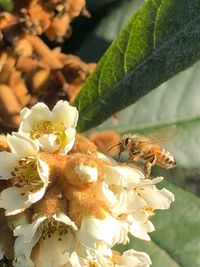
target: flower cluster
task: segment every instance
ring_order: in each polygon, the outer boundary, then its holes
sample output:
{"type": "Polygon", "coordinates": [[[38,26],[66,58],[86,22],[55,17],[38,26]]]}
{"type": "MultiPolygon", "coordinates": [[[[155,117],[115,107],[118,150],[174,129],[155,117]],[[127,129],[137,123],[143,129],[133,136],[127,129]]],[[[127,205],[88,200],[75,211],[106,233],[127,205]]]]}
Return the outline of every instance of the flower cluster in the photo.
{"type": "Polygon", "coordinates": [[[174,198],[173,194],[165,189],[158,190],[156,186],[163,178],[146,179],[141,171],[130,165],[123,165],[97,151],[96,145],[76,132],[75,128],[78,120],[78,112],[76,108],[69,105],[68,101],[59,101],[51,112],[44,103],[38,103],[30,109],[26,108],[22,110],[19,131],[7,136],[7,151],[0,151],[0,159],[2,163],[0,169],[0,217],[1,225],[6,225],[0,231],[0,256],[12,260],[13,267],[41,267],[45,266],[56,267],[147,267],[151,265],[151,260],[146,253],[130,249],[121,254],[113,249],[115,245],[129,243],[129,235],[145,240],[151,240],[149,235],[155,228],[150,220],[156,209],[168,209],[174,198]]]}

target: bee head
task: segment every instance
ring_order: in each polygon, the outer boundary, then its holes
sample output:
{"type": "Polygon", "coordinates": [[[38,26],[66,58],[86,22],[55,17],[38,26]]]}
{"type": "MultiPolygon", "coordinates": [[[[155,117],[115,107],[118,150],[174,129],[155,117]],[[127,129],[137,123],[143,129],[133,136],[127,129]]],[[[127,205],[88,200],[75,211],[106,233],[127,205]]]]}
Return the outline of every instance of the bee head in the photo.
{"type": "Polygon", "coordinates": [[[124,135],[126,136],[123,136],[122,141],[120,145],[120,152],[122,152],[128,149],[129,149],[129,148],[131,144],[132,140],[131,136],[127,135],[124,135]]]}

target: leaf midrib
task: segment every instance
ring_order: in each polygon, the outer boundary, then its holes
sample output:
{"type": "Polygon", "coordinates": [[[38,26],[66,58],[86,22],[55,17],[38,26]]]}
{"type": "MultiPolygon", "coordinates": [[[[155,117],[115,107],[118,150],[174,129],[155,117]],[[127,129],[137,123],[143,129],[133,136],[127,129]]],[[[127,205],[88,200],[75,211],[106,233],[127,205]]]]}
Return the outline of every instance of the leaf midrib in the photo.
{"type": "MultiPolygon", "coordinates": [[[[166,46],[179,36],[181,33],[185,32],[188,27],[193,23],[200,18],[200,15],[197,15],[195,19],[191,20],[185,25],[183,29],[177,32],[173,35],[172,34],[172,38],[169,39],[161,44],[157,49],[158,50],[153,50],[153,52],[132,71],[130,70],[128,74],[121,80],[108,90],[105,90],[103,96],[104,94],[104,96],[113,94],[113,91],[116,92],[115,90],[121,90],[119,85],[125,80],[128,80],[130,76],[131,76],[144,66],[146,62],[153,58],[162,48],[166,46]]],[[[83,117],[85,112],[86,114],[88,110],[91,110],[91,106],[96,106],[97,104],[98,103],[102,101],[100,96],[99,98],[96,98],[92,103],[91,101],[91,105],[88,105],[80,111],[82,115],[82,119],[84,120],[88,120],[88,119],[83,117]]],[[[105,62],[101,69],[103,69],[106,62],[105,62]]],[[[163,81],[160,82],[160,83],[161,84],[163,81]]]]}

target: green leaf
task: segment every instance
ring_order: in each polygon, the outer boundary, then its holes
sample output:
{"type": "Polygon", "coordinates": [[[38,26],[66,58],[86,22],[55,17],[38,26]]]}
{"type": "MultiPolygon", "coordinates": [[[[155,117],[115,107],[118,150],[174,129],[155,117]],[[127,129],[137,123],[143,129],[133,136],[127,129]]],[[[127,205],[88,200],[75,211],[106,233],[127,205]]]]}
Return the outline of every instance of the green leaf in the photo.
{"type": "Polygon", "coordinates": [[[200,93],[199,87],[200,81],[200,63],[197,63],[195,66],[179,74],[167,82],[163,83],[158,90],[152,92],[130,107],[121,112],[118,117],[117,124],[110,119],[97,128],[98,130],[111,129],[121,134],[130,133],[141,133],[146,134],[160,128],[171,125],[176,124],[181,130],[176,139],[171,143],[166,146],[175,157],[179,166],[190,168],[194,168],[199,167],[200,152],[199,148],[200,140],[200,107],[199,103],[200,93]]]}
{"type": "Polygon", "coordinates": [[[119,35],[105,54],[94,72],[90,77],[74,103],[78,108],[80,113],[80,117],[78,125],[78,130],[83,131],[97,125],[116,112],[133,103],[159,85],[180,71],[188,67],[200,58],[200,51],[199,47],[200,39],[200,33],[199,29],[200,19],[200,0],[147,0],[139,9],[127,24],[123,31],[119,35]]]}
{"type": "Polygon", "coordinates": [[[200,229],[199,225],[200,219],[200,199],[191,194],[186,192],[165,181],[162,185],[174,193],[176,199],[169,210],[161,211],[155,216],[153,222],[155,226],[156,230],[151,236],[153,242],[137,241],[135,239],[131,239],[131,243],[124,248],[120,246],[121,251],[132,247],[132,248],[149,253],[152,258],[152,267],[179,267],[200,267],[200,229]]]}
{"type": "Polygon", "coordinates": [[[11,0],[0,0],[0,6],[2,6],[4,10],[5,9],[7,11],[12,11],[13,9],[13,1],[11,0]]]}

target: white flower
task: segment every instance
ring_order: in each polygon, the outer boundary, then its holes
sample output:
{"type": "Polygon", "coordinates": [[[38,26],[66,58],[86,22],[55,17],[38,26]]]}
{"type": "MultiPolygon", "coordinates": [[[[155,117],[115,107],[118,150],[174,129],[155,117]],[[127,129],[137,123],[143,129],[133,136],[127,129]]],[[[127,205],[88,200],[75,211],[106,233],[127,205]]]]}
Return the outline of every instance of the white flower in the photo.
{"type": "Polygon", "coordinates": [[[24,108],[21,112],[22,121],[20,125],[19,132],[24,134],[37,142],[42,150],[48,152],[52,152],[59,151],[64,154],[68,153],[71,149],[74,144],[76,131],[75,128],[77,123],[78,117],[78,112],[76,108],[69,105],[68,101],[64,101],[58,101],[52,111],[43,103],[38,103],[30,109],[24,108]]]}
{"type": "Polygon", "coordinates": [[[71,255],[74,250],[76,243],[76,241],[74,233],[77,229],[76,225],[72,222],[68,216],[62,213],[58,213],[60,214],[55,214],[49,219],[45,216],[38,217],[33,223],[21,225],[15,228],[14,235],[17,236],[14,247],[15,254],[14,265],[16,267],[44,267],[48,266],[51,267],[60,267],[66,264],[69,260],[71,255]]]}
{"type": "Polygon", "coordinates": [[[141,209],[135,213],[127,215],[125,215],[126,219],[126,220],[129,224],[129,232],[134,236],[140,239],[147,240],[145,241],[150,241],[151,239],[149,235],[147,234],[152,232],[156,229],[155,228],[151,221],[149,220],[150,216],[152,216],[153,213],[152,212],[141,209]]]}
{"type": "Polygon", "coordinates": [[[78,230],[76,234],[77,238],[81,243],[90,248],[99,250],[98,249],[106,247],[112,248],[115,244],[119,243],[124,242],[124,239],[126,239],[126,234],[124,231],[123,226],[120,221],[108,214],[105,214],[105,218],[100,220],[91,216],[85,216],[82,220],[80,229],[78,230]]]}
{"type": "Polygon", "coordinates": [[[101,267],[149,267],[151,264],[151,260],[147,253],[141,252],[139,252],[132,249],[125,251],[121,256],[119,252],[114,252],[110,249],[100,250],[94,250],[86,248],[82,246],[80,250],[79,248],[78,254],[76,251],[73,252],[69,261],[66,265],[62,266],[65,267],[88,267],[92,266],[101,267]]]}
{"type": "Polygon", "coordinates": [[[118,258],[116,264],[113,266],[118,267],[148,267],[152,264],[151,261],[150,257],[146,253],[142,252],[139,252],[132,249],[126,251],[118,258]]]}
{"type": "Polygon", "coordinates": [[[157,189],[155,185],[163,180],[163,177],[159,177],[152,179],[153,180],[147,179],[141,180],[139,184],[135,186],[135,190],[138,196],[146,202],[146,206],[155,209],[160,209],[162,210],[169,209],[171,203],[175,200],[174,198],[174,194],[164,188],[160,190],[157,189]]]}
{"type": "Polygon", "coordinates": [[[113,266],[109,264],[112,264],[112,251],[111,249],[106,247],[102,249],[92,249],[87,247],[80,243],[78,243],[78,244],[75,251],[72,253],[68,263],[64,266],[62,267],[85,267],[98,266],[102,267],[111,266],[113,266]]]}
{"type": "Polygon", "coordinates": [[[164,179],[160,177],[150,180],[151,179],[145,179],[143,174],[139,171],[129,167],[122,166],[118,166],[104,165],[103,168],[105,175],[105,180],[100,184],[98,184],[97,189],[99,197],[111,208],[112,212],[116,215],[132,213],[144,207],[150,207],[154,209],[169,209],[170,205],[174,200],[174,195],[169,191],[165,189],[158,190],[155,185],[164,179]]]}
{"type": "Polygon", "coordinates": [[[155,185],[164,179],[160,177],[151,180],[149,179],[145,179],[143,174],[139,171],[126,166],[108,165],[103,165],[104,175],[104,180],[97,184],[95,191],[98,197],[106,204],[113,216],[117,218],[119,217],[121,221],[127,222],[129,224],[128,231],[135,237],[146,240],[150,240],[149,233],[155,230],[153,225],[149,219],[155,214],[154,209],[168,209],[174,200],[174,196],[172,193],[165,189],[158,190],[155,185]]]}
{"type": "Polygon", "coordinates": [[[10,180],[12,186],[5,189],[1,192],[0,197],[0,207],[6,209],[6,215],[14,215],[23,211],[42,198],[45,192],[49,182],[49,170],[48,165],[37,156],[39,148],[34,142],[24,137],[19,134],[13,134],[12,136],[8,134],[7,139],[8,143],[13,153],[7,152],[0,152],[0,161],[4,163],[0,166],[0,180],[10,180]]]}

